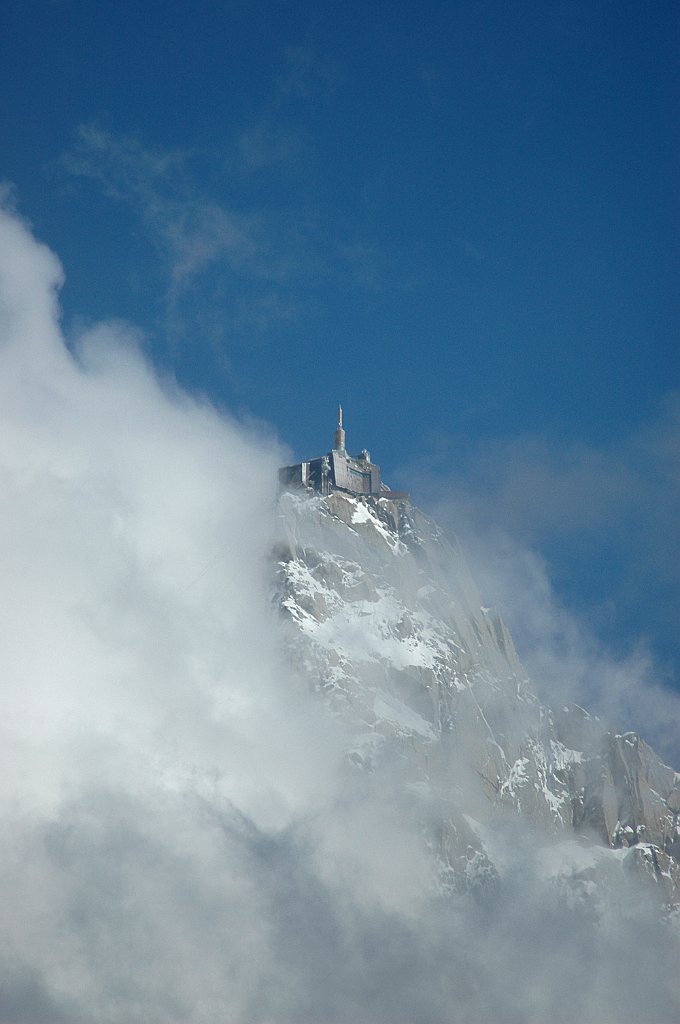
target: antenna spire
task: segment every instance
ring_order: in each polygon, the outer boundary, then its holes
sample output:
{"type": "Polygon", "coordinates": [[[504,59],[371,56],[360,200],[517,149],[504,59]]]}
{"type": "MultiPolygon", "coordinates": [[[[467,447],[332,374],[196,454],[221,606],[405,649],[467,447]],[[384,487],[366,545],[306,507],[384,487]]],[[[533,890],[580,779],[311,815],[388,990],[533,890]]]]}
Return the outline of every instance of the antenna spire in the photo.
{"type": "Polygon", "coordinates": [[[343,420],[342,406],[338,405],[338,423],[335,435],[335,450],[345,451],[345,431],[342,424],[343,420]]]}

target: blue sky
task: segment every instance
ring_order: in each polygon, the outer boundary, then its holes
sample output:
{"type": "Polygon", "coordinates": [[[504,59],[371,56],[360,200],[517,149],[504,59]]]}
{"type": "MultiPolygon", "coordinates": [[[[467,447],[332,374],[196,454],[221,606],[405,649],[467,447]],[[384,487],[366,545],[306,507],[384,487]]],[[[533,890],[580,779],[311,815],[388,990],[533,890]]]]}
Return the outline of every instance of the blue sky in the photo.
{"type": "Polygon", "coordinates": [[[144,349],[160,370],[239,417],[262,420],[300,457],[318,454],[331,443],[335,404],[343,401],[350,447],[369,447],[392,485],[407,487],[430,509],[447,500],[452,514],[496,537],[502,530],[546,560],[559,600],[589,621],[602,641],[625,653],[644,636],[661,672],[679,681],[677,513],[678,473],[678,18],[671,3],[264,3],[5,0],[0,11],[1,179],[12,187],[12,201],[64,264],[63,315],[67,333],[104,318],[124,319],[144,331],[144,349]]]}

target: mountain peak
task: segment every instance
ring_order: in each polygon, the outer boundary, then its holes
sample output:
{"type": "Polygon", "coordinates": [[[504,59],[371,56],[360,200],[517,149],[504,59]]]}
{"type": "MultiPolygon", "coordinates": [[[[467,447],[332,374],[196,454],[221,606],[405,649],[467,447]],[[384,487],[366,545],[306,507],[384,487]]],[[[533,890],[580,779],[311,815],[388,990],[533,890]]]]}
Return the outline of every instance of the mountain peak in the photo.
{"type": "MultiPolygon", "coordinates": [[[[332,472],[318,476],[318,459],[283,469],[280,503],[281,538],[277,553],[276,597],[287,627],[288,652],[296,669],[344,723],[348,733],[347,761],[354,771],[393,774],[414,799],[422,801],[422,817],[444,889],[497,884],[503,859],[495,832],[513,821],[539,842],[576,842],[597,850],[595,874],[608,877],[611,858],[652,880],[667,907],[680,902],[680,777],[634,734],[617,735],[575,704],[552,710],[534,692],[502,617],[482,601],[460,545],[414,505],[379,486],[373,491],[345,485],[335,469],[352,458],[334,450],[327,457],[332,472]],[[471,875],[472,862],[484,867],[471,875]]],[[[564,863],[565,884],[579,889],[582,881],[574,863],[564,863]]]]}

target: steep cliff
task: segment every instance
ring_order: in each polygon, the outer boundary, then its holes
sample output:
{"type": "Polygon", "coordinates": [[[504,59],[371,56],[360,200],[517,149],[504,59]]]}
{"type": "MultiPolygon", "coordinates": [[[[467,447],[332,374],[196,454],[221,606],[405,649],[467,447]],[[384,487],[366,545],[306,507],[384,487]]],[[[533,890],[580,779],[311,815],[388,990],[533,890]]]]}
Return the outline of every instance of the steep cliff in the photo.
{"type": "Polygon", "coordinates": [[[458,544],[445,538],[434,522],[405,501],[335,492],[326,497],[286,492],[280,499],[280,540],[276,555],[276,600],[289,624],[288,655],[302,677],[322,696],[348,729],[347,762],[358,772],[390,771],[420,810],[424,838],[435,854],[437,884],[442,891],[486,888],[495,885],[503,860],[499,829],[507,836],[520,825],[553,851],[550,869],[577,894],[589,891],[583,881],[630,869],[648,879],[669,909],[680,899],[680,775],[668,768],[636,734],[617,735],[575,704],[550,710],[535,695],[500,615],[483,605],[458,544]]]}

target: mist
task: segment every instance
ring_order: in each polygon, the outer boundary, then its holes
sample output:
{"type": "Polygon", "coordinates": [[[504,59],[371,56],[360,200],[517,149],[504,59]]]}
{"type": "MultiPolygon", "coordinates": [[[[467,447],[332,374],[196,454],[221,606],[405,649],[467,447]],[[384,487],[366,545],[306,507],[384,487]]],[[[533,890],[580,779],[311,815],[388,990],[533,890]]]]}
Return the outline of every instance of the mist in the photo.
{"type": "Polygon", "coordinates": [[[143,340],[130,324],[103,322],[67,339],[60,324],[58,293],[65,277],[59,262],[12,209],[0,213],[0,543],[2,553],[0,675],[3,697],[0,787],[3,827],[0,842],[0,1021],[20,1024],[291,1022],[506,1022],[671,1020],[680,1004],[676,938],[645,892],[622,870],[609,903],[570,905],[545,855],[509,830],[503,881],[495,899],[433,896],[431,867],[412,807],[389,776],[353,776],[345,766],[343,729],[283,660],[279,618],[272,608],[269,554],[276,535],[276,466],[287,458],[268,427],[241,424],[157,374],[142,356],[143,340]]]}
{"type": "Polygon", "coordinates": [[[536,436],[447,440],[431,463],[403,468],[400,475],[411,480],[419,498],[441,525],[459,538],[484,601],[498,608],[511,630],[519,655],[539,695],[551,706],[573,701],[601,717],[615,731],[637,730],[671,766],[680,764],[680,702],[677,673],[678,560],[671,556],[678,544],[678,393],[669,392],[654,419],[607,446],[556,445],[536,436]],[[572,594],[574,580],[579,580],[579,600],[572,594]]]}

